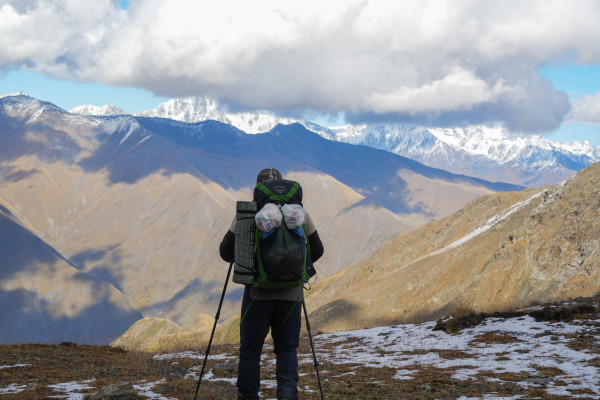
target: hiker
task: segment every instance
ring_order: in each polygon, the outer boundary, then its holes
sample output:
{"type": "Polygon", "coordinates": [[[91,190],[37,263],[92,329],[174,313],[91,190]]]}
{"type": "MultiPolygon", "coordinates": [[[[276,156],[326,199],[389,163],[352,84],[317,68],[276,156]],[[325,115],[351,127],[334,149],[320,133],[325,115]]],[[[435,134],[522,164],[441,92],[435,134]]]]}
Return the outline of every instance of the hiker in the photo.
{"type": "MultiPolygon", "coordinates": [[[[260,387],[260,358],[265,339],[270,328],[276,357],[277,400],[297,400],[298,365],[297,350],[301,326],[301,312],[303,297],[303,285],[280,289],[267,289],[247,284],[245,288],[241,308],[242,318],[240,324],[240,353],[237,382],[238,400],[257,400],[260,387]]],[[[315,262],[322,256],[324,249],[314,224],[308,213],[304,212],[304,224],[310,250],[310,261],[315,262]]],[[[236,219],[235,217],[220,245],[220,256],[227,262],[234,262],[236,219]]],[[[262,169],[257,177],[256,184],[274,180],[282,180],[282,175],[276,168],[262,169]]]]}

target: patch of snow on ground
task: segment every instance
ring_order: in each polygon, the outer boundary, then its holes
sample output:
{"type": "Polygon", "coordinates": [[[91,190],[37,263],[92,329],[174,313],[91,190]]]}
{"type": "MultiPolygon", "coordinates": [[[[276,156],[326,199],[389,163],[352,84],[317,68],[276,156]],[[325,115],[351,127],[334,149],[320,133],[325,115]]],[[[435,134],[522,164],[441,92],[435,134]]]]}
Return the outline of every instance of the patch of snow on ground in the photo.
{"type": "Polygon", "coordinates": [[[539,191],[525,200],[517,203],[513,205],[507,210],[490,218],[485,224],[477,228],[459,239],[440,249],[432,252],[417,259],[404,266],[405,267],[412,265],[423,259],[440,254],[460,246],[466,243],[476,237],[489,230],[499,223],[503,221],[511,215],[527,205],[532,201],[542,195],[545,191],[539,191]]]}
{"type": "MultiPolygon", "coordinates": [[[[153,359],[158,360],[165,360],[186,358],[193,359],[205,359],[205,354],[200,352],[192,351],[187,351],[185,352],[174,353],[158,354],[154,356],[153,355],[153,359]]],[[[234,356],[226,353],[222,354],[215,354],[217,355],[209,354],[208,360],[226,360],[231,358],[235,358],[234,356]]]]}
{"type": "MultiPolygon", "coordinates": [[[[530,315],[511,318],[489,318],[479,325],[454,334],[448,334],[442,331],[433,331],[434,322],[400,325],[318,335],[314,336],[317,358],[320,363],[358,365],[362,367],[396,369],[395,379],[413,380],[414,366],[432,367],[452,371],[452,378],[474,382],[484,376],[490,381],[500,381],[500,377],[492,375],[508,373],[523,375],[523,380],[517,384],[532,388],[543,388],[547,393],[559,396],[579,397],[571,391],[579,389],[591,390],[595,395],[586,394],[582,397],[600,400],[600,370],[595,366],[598,354],[576,349],[571,341],[578,336],[586,335],[598,338],[600,331],[597,326],[600,321],[588,321],[589,325],[575,323],[553,322],[538,322],[530,315]],[[544,375],[543,369],[552,369],[555,380],[544,375]],[[449,354],[448,351],[456,351],[458,355],[449,354]]],[[[156,355],[155,359],[166,359],[188,357],[198,359],[205,356],[197,352],[180,353],[156,355]]],[[[210,370],[205,373],[203,380],[228,382],[235,386],[235,378],[218,377],[210,370]]],[[[503,397],[491,392],[476,399],[519,399],[523,396],[503,397]]],[[[303,364],[313,364],[312,352],[299,354],[299,362],[303,364]]],[[[236,361],[236,356],[231,354],[210,355],[210,359],[236,361]]],[[[266,344],[263,353],[263,363],[274,364],[274,359],[266,357],[273,350],[266,344]]],[[[198,380],[200,365],[190,369],[186,379],[198,380]]],[[[262,380],[262,389],[277,387],[274,380],[262,380]]],[[[468,396],[460,400],[472,400],[468,396]]],[[[322,376],[328,372],[321,369],[322,376]]],[[[352,371],[343,374],[358,374],[352,371]]]]}
{"type": "Polygon", "coordinates": [[[30,366],[32,364],[17,364],[13,365],[1,365],[0,368],[1,369],[9,368],[22,367],[30,366]]]}
{"type": "MultiPolygon", "coordinates": [[[[227,382],[233,384],[231,385],[236,385],[237,378],[233,378],[215,377],[213,372],[214,371],[210,370],[203,376],[203,380],[216,382],[217,381],[227,382]]],[[[263,384],[263,382],[260,383],[263,384]]]]}
{"type": "Polygon", "coordinates": [[[10,384],[9,386],[5,387],[0,387],[0,394],[14,394],[22,392],[28,387],[25,385],[10,384]]]}
{"type": "Polygon", "coordinates": [[[164,379],[154,382],[143,382],[133,385],[134,389],[138,391],[138,395],[146,397],[150,399],[161,400],[178,400],[175,398],[171,398],[165,397],[158,393],[153,392],[154,387],[160,384],[166,383],[166,379],[164,379]]]}
{"type": "MultiPolygon", "coordinates": [[[[454,370],[453,378],[463,380],[473,379],[479,373],[489,371],[497,373],[527,373],[534,377],[540,367],[555,368],[563,372],[559,377],[567,386],[553,386],[551,382],[546,383],[546,391],[556,395],[573,395],[569,390],[590,388],[594,393],[600,393],[599,370],[588,362],[596,359],[597,355],[575,350],[569,347],[565,336],[582,333],[584,327],[570,324],[537,322],[530,315],[516,318],[504,319],[490,318],[480,325],[452,335],[439,331],[431,331],[435,323],[431,322],[414,325],[403,325],[321,335],[316,338],[317,342],[318,359],[337,364],[346,363],[378,368],[387,367],[397,369],[397,379],[411,379],[410,372],[402,369],[407,366],[421,365],[454,370]],[[473,342],[474,338],[487,333],[495,333],[514,336],[515,340],[504,343],[493,343],[473,342]],[[450,359],[442,358],[438,352],[450,350],[462,351],[471,357],[450,359]],[[550,330],[552,334],[542,334],[550,330]]],[[[532,379],[521,384],[534,387],[541,383],[532,379]]],[[[306,354],[301,361],[307,364],[313,360],[306,354]]]]}
{"type": "Polygon", "coordinates": [[[47,386],[52,389],[56,392],[62,392],[58,395],[48,396],[51,398],[62,398],[70,400],[83,400],[85,395],[79,392],[83,390],[96,389],[88,384],[93,382],[96,380],[94,379],[78,382],[76,381],[51,385],[47,386]]]}
{"type": "Polygon", "coordinates": [[[463,396],[456,399],[459,400],[512,400],[523,399],[524,397],[519,395],[512,397],[500,397],[492,395],[486,395],[482,397],[469,397],[463,396]]]}

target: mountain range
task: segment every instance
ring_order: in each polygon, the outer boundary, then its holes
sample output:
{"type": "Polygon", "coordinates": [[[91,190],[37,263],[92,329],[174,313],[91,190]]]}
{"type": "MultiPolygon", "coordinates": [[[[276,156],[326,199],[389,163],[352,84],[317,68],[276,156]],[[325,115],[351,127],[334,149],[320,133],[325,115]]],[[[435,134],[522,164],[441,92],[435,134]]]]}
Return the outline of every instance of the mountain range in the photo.
{"type": "MultiPolygon", "coordinates": [[[[355,144],[360,144],[388,151],[414,160],[426,165],[459,174],[477,177],[485,180],[506,182],[526,186],[538,186],[559,183],[575,174],[579,170],[600,160],[600,147],[594,147],[584,141],[565,143],[553,142],[538,135],[521,135],[509,132],[501,126],[470,126],[458,128],[432,128],[394,124],[356,125],[346,125],[339,127],[327,127],[309,121],[284,118],[262,112],[230,112],[221,108],[217,102],[208,98],[188,97],[169,100],[155,109],[141,112],[140,116],[167,118],[191,123],[209,120],[215,120],[230,124],[247,133],[260,133],[269,131],[278,124],[301,123],[309,129],[328,139],[355,144]]],[[[74,108],[71,112],[82,114],[107,115],[108,105],[103,107],[85,106],[74,108]]],[[[123,110],[116,110],[115,114],[122,114],[123,110]]]]}
{"type": "Polygon", "coordinates": [[[600,147],[592,147],[586,141],[563,143],[553,142],[537,135],[518,135],[510,133],[503,126],[473,126],[457,128],[431,128],[395,125],[367,126],[357,127],[345,127],[321,131],[326,137],[345,142],[365,145],[399,154],[433,167],[440,168],[451,172],[473,176],[492,181],[503,181],[531,187],[559,183],[571,177],[578,171],[600,160],[600,147]]]}
{"type": "MultiPolygon", "coordinates": [[[[278,167],[286,178],[298,180],[303,185],[306,209],[311,213],[326,247],[326,254],[317,266],[321,279],[374,253],[388,238],[451,214],[479,196],[500,191],[522,190],[520,186],[489,182],[436,169],[385,151],[328,140],[298,124],[280,125],[261,135],[250,135],[229,124],[216,121],[189,123],[162,118],[125,115],[109,116],[84,116],[67,112],[53,105],[24,95],[0,97],[0,200],[15,222],[58,258],[49,266],[38,267],[60,280],[59,268],[107,285],[101,290],[117,293],[105,301],[99,292],[97,299],[105,308],[79,308],[46,294],[55,278],[32,281],[18,280],[31,266],[26,256],[13,265],[1,265],[14,271],[2,283],[2,297],[26,289],[28,297],[12,297],[11,309],[25,309],[27,304],[46,304],[45,316],[68,327],[60,315],[86,320],[82,314],[91,309],[99,321],[106,321],[106,332],[124,331],[121,320],[109,321],[115,309],[123,310],[127,323],[142,317],[151,325],[161,319],[168,326],[191,331],[204,327],[216,308],[227,267],[218,257],[218,245],[234,215],[236,201],[250,198],[257,172],[268,165],[278,167]]],[[[242,287],[234,286],[228,293],[223,311],[224,318],[236,315],[242,287]]],[[[50,341],[64,333],[53,330],[49,327],[33,331],[35,335],[27,340],[50,341]]],[[[12,248],[20,254],[33,252],[30,242],[19,242],[12,248]]],[[[2,334],[11,335],[14,328],[3,323],[2,334]]],[[[102,333],[102,342],[118,337],[102,333]]],[[[13,316],[6,308],[2,317],[13,316]]],[[[93,298],[98,289],[90,289],[93,298]]]]}

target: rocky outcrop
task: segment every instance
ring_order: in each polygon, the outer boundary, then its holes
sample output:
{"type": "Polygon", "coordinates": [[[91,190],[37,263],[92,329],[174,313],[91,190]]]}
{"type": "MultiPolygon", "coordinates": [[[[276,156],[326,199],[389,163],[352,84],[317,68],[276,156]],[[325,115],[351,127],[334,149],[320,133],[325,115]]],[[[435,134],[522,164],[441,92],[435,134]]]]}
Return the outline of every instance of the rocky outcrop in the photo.
{"type": "Polygon", "coordinates": [[[138,398],[138,392],[134,388],[132,383],[128,382],[119,382],[121,383],[111,384],[103,387],[97,392],[91,395],[90,400],[134,400],[138,398]]]}

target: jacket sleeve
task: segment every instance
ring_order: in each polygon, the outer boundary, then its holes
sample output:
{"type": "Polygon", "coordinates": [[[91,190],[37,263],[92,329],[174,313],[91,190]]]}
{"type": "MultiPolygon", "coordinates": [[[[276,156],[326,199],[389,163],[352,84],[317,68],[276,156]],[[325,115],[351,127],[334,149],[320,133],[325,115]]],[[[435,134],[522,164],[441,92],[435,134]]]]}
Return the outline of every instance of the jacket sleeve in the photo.
{"type": "Polygon", "coordinates": [[[221,258],[225,261],[230,263],[234,261],[235,234],[229,230],[228,230],[223,238],[219,248],[221,258]]]}
{"type": "Polygon", "coordinates": [[[320,238],[317,231],[315,231],[307,237],[308,239],[310,248],[311,260],[315,262],[323,255],[324,251],[324,247],[320,238]]]}

